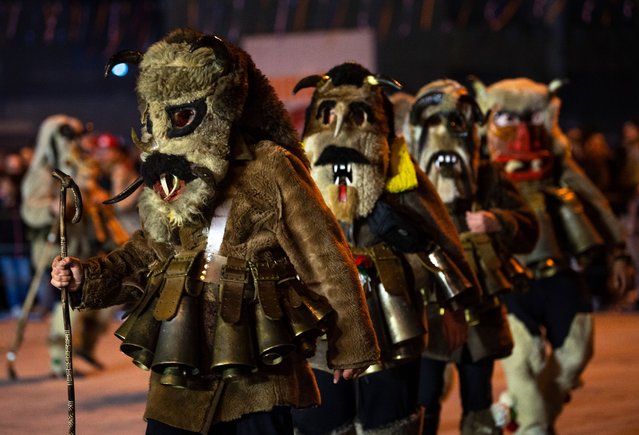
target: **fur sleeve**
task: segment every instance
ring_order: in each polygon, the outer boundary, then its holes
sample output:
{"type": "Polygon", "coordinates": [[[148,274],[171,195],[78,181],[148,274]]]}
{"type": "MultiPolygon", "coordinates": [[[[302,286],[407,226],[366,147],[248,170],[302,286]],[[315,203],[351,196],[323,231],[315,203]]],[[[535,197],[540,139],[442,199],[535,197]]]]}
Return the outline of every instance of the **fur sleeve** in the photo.
{"type": "Polygon", "coordinates": [[[156,259],[154,251],[147,246],[143,231],[136,231],[128,242],[104,256],[93,257],[83,262],[84,276],[84,283],[82,289],[82,301],[78,308],[82,309],[86,308],[97,309],[134,301],[142,295],[137,288],[123,284],[123,281],[134,281],[143,288],[145,283],[141,282],[145,277],[149,267],[156,259]]]}
{"type": "Polygon", "coordinates": [[[481,203],[498,218],[502,228],[499,234],[499,240],[512,254],[524,254],[530,252],[535,246],[539,232],[539,225],[534,213],[525,199],[514,184],[508,180],[501,169],[489,162],[480,167],[480,184],[479,191],[483,196],[481,203]]]}
{"type": "Polygon", "coordinates": [[[335,315],[328,329],[328,351],[327,360],[330,368],[353,368],[366,366],[378,360],[379,351],[356,268],[348,245],[336,221],[324,201],[309,172],[302,162],[290,153],[282,151],[274,154],[273,168],[280,197],[278,222],[276,226],[276,237],[295,267],[298,274],[312,292],[325,296],[335,311],[335,315]]]}

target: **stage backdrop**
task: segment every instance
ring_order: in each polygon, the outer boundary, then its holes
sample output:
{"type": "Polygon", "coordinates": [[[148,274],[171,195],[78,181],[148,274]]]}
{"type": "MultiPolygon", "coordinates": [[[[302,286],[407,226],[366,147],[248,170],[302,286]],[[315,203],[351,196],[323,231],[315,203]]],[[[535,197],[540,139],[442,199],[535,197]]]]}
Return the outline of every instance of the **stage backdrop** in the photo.
{"type": "Polygon", "coordinates": [[[296,127],[300,133],[304,122],[304,111],[310,101],[312,89],[301,90],[294,96],[292,91],[296,83],[305,76],[316,74],[323,74],[333,67],[344,62],[353,61],[361,64],[376,73],[375,34],[369,29],[312,32],[259,35],[248,36],[242,39],[240,45],[249,52],[258,68],[269,78],[279,96],[291,114],[296,127]]]}

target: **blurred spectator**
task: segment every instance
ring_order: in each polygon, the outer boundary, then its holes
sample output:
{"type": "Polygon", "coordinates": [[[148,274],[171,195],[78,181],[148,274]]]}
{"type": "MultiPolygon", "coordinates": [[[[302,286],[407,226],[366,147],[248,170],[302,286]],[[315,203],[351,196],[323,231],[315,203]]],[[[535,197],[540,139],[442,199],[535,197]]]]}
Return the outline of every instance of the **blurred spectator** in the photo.
{"type": "MultiPolygon", "coordinates": [[[[639,121],[629,120],[622,125],[621,132],[621,142],[618,151],[617,159],[619,170],[619,175],[617,181],[623,200],[623,206],[620,212],[622,220],[626,226],[627,232],[627,245],[635,265],[639,267],[639,121]]],[[[626,305],[634,305],[639,309],[639,302],[637,302],[637,287],[629,296],[629,298],[635,298],[626,300],[626,305]]]]}
{"type": "MultiPolygon", "coordinates": [[[[129,185],[139,177],[138,171],[121,138],[108,132],[104,132],[85,137],[83,147],[90,153],[90,157],[96,161],[99,167],[99,173],[97,178],[98,186],[107,193],[108,199],[120,193],[129,185]]],[[[137,200],[142,190],[140,189],[123,200],[107,207],[114,209],[116,218],[126,231],[130,234],[140,227],[137,209],[137,200]]]]}
{"type": "Polygon", "coordinates": [[[26,166],[20,154],[13,152],[4,156],[0,170],[0,229],[0,275],[3,281],[7,304],[12,316],[18,317],[27,294],[32,274],[29,253],[29,246],[26,236],[26,228],[20,216],[20,207],[21,201],[20,184],[26,170],[26,166]]]}
{"type": "Polygon", "coordinates": [[[581,154],[579,157],[575,152],[575,158],[581,166],[587,175],[600,189],[604,193],[609,192],[612,188],[612,176],[613,154],[607,141],[605,136],[600,132],[595,131],[583,138],[581,154]]]}

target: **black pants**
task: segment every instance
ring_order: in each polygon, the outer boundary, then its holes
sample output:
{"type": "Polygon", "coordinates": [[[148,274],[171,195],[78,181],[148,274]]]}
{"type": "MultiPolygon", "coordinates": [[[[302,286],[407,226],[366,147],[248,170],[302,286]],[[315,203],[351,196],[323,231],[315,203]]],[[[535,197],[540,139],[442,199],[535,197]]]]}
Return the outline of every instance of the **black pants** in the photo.
{"type": "Polygon", "coordinates": [[[573,319],[577,313],[593,311],[587,288],[581,276],[573,270],[567,270],[557,273],[553,277],[531,280],[529,291],[522,293],[514,293],[506,295],[504,299],[509,313],[515,315],[527,328],[533,336],[540,336],[543,329],[546,338],[555,349],[561,347],[569,332],[573,319]]]}
{"type": "MultiPolygon", "coordinates": [[[[461,401],[463,414],[484,410],[490,407],[492,403],[492,378],[494,366],[494,359],[485,358],[476,362],[466,362],[456,364],[458,372],[461,401]]],[[[419,392],[419,402],[425,409],[425,418],[423,434],[436,434],[441,410],[441,402],[444,386],[444,374],[447,362],[423,357],[421,363],[420,385],[419,392]]]]}
{"type": "Polygon", "coordinates": [[[405,419],[417,410],[417,393],[419,374],[419,359],[401,366],[368,375],[353,381],[347,381],[341,380],[338,384],[334,384],[332,374],[318,370],[314,370],[322,398],[322,406],[292,411],[294,425],[305,435],[318,435],[325,434],[356,420],[362,424],[364,429],[371,429],[378,428],[399,420],[405,419]]]}
{"type": "MultiPolygon", "coordinates": [[[[229,422],[223,422],[213,425],[208,434],[215,435],[293,435],[293,430],[290,409],[289,407],[276,407],[270,412],[261,412],[244,415],[240,419],[229,422]]],[[[147,424],[146,435],[198,435],[198,433],[185,430],[173,427],[155,420],[150,419],[147,424]]]]}

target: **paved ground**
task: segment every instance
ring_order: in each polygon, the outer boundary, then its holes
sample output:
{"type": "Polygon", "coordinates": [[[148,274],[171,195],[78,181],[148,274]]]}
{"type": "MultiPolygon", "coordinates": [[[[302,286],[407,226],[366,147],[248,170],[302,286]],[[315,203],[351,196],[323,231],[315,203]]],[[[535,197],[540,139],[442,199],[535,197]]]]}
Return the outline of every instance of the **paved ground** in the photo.
{"type": "MultiPolygon", "coordinates": [[[[584,375],[585,386],[574,394],[573,399],[560,419],[557,429],[560,435],[624,435],[639,434],[639,314],[602,313],[596,315],[596,356],[584,375]]],[[[14,365],[17,375],[16,381],[9,379],[4,356],[14,337],[16,322],[11,320],[0,321],[0,347],[4,372],[0,371],[0,434],[22,435],[57,434],[67,433],[67,388],[64,380],[52,379],[48,376],[48,359],[45,342],[48,325],[44,322],[32,322],[26,328],[24,341],[14,365]]],[[[138,435],[144,433],[145,425],[142,420],[147,382],[147,374],[133,365],[118,349],[119,342],[111,333],[117,326],[114,321],[109,332],[100,342],[98,356],[107,368],[98,372],[78,358],[74,359],[75,368],[86,375],[75,380],[77,434],[99,434],[138,435]]],[[[444,405],[441,428],[441,435],[456,434],[459,414],[459,400],[456,388],[444,405]]],[[[495,391],[497,395],[503,388],[503,376],[498,366],[495,378],[495,391]]]]}

